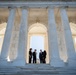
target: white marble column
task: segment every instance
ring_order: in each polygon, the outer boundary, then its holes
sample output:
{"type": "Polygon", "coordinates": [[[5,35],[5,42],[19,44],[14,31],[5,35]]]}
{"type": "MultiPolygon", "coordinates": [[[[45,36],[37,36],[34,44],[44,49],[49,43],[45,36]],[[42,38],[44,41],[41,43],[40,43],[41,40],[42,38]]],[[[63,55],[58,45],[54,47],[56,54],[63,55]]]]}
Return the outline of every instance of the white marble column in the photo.
{"type": "Polygon", "coordinates": [[[4,63],[6,63],[9,49],[10,43],[12,32],[13,27],[14,23],[15,15],[15,8],[10,8],[10,11],[7,24],[6,30],[3,43],[1,52],[1,56],[0,57],[1,61],[0,61],[4,66],[4,63]]]}
{"type": "Polygon", "coordinates": [[[28,12],[26,8],[22,8],[22,13],[20,27],[19,34],[18,47],[17,59],[15,60],[13,65],[20,66],[24,66],[26,63],[26,59],[25,59],[27,47],[27,26],[28,16],[28,12]]]}
{"type": "Polygon", "coordinates": [[[56,23],[55,22],[54,9],[53,8],[49,8],[48,11],[48,40],[49,44],[50,56],[50,65],[56,67],[60,67],[64,66],[64,64],[62,60],[60,59],[58,45],[58,41],[57,37],[58,39],[57,34],[56,23]]]}
{"type": "MultiPolygon", "coordinates": [[[[29,49],[30,49],[30,38],[31,38],[31,35],[28,33],[28,37],[27,40],[28,40],[28,43],[27,43],[27,53],[26,54],[28,56],[26,57],[26,63],[29,63],[29,49]]],[[[29,31],[28,31],[29,32],[29,31]]]]}
{"type": "Polygon", "coordinates": [[[65,9],[66,8],[61,8],[60,11],[61,15],[62,25],[64,29],[65,39],[66,45],[68,56],[68,62],[69,66],[75,66],[76,62],[76,57],[75,52],[74,45],[72,37],[72,35],[69,23],[67,13],[65,9]]]}

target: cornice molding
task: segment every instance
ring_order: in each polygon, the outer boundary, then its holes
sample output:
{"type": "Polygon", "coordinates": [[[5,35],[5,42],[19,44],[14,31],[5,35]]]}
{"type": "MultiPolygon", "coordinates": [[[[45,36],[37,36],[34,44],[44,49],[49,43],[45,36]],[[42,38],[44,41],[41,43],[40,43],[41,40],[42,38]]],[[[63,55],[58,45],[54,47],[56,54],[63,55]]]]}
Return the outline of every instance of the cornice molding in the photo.
{"type": "Polygon", "coordinates": [[[51,7],[67,7],[65,8],[72,7],[76,7],[76,2],[23,2],[19,1],[13,2],[13,1],[9,3],[8,1],[6,2],[0,2],[0,7],[4,7],[2,8],[6,7],[4,8],[9,7],[27,7],[33,8],[36,7],[34,8],[38,7],[36,8],[40,7],[38,8],[42,7],[40,8],[51,7]]]}

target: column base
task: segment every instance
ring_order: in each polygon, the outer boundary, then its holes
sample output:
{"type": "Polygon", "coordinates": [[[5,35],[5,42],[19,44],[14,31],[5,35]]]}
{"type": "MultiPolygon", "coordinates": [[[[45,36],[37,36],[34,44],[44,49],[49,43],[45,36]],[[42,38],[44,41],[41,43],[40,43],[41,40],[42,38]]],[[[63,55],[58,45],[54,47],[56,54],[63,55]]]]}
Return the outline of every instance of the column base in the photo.
{"type": "Polygon", "coordinates": [[[25,66],[26,62],[25,64],[25,60],[21,59],[17,59],[12,62],[12,66],[25,66]]]}
{"type": "Polygon", "coordinates": [[[10,64],[7,60],[0,58],[0,66],[10,66],[10,64]]]}
{"type": "Polygon", "coordinates": [[[74,59],[68,59],[67,63],[68,61],[68,67],[76,67],[76,58],[74,59]]]}
{"type": "Polygon", "coordinates": [[[54,58],[52,58],[50,62],[50,65],[56,67],[64,67],[64,62],[61,60],[54,58]]]}

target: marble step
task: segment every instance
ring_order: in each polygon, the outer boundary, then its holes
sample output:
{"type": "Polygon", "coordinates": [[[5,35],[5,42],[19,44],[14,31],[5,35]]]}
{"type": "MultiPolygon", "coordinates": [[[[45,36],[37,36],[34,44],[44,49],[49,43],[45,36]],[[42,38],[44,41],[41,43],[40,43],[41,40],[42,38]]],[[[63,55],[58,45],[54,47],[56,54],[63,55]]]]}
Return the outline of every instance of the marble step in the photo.
{"type": "Polygon", "coordinates": [[[58,68],[47,66],[41,66],[35,65],[37,66],[33,65],[32,66],[22,67],[0,67],[0,75],[76,75],[76,68],[70,68],[66,67],[62,68],[56,67],[58,68]]]}
{"type": "Polygon", "coordinates": [[[76,71],[70,70],[72,71],[66,71],[68,70],[64,71],[51,70],[21,70],[23,71],[19,70],[21,71],[16,70],[12,71],[14,70],[8,71],[10,70],[6,71],[0,71],[0,75],[1,73],[6,74],[13,74],[11,73],[20,74],[25,74],[23,73],[32,74],[67,74],[65,73],[70,74],[74,74],[75,73],[76,75],[76,71]]]}

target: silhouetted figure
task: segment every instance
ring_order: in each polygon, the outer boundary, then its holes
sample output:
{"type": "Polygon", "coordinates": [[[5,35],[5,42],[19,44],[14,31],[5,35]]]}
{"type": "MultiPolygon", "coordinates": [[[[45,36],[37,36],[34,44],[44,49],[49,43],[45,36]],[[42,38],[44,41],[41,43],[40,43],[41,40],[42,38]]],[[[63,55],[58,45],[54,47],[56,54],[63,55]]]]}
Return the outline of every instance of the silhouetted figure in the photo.
{"type": "Polygon", "coordinates": [[[29,63],[31,63],[32,57],[32,48],[30,48],[29,51],[29,63]]]}
{"type": "Polygon", "coordinates": [[[33,63],[36,63],[36,48],[33,53],[33,63]]]}
{"type": "Polygon", "coordinates": [[[43,60],[42,51],[41,49],[39,55],[40,63],[43,63],[43,60]]]}
{"type": "Polygon", "coordinates": [[[47,54],[45,50],[44,49],[43,56],[43,63],[46,63],[46,56],[47,54]]]}

